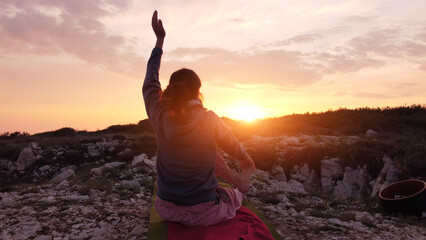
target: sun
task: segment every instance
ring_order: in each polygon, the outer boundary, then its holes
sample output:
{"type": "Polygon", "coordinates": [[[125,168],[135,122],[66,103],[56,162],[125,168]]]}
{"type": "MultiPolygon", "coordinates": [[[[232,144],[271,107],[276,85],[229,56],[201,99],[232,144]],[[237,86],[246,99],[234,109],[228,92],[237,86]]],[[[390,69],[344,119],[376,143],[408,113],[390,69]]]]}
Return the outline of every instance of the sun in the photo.
{"type": "Polygon", "coordinates": [[[233,118],[239,120],[243,120],[248,122],[252,122],[253,120],[262,118],[262,110],[259,108],[254,106],[250,106],[249,105],[245,106],[239,106],[232,108],[232,114],[231,118],[233,118]]]}

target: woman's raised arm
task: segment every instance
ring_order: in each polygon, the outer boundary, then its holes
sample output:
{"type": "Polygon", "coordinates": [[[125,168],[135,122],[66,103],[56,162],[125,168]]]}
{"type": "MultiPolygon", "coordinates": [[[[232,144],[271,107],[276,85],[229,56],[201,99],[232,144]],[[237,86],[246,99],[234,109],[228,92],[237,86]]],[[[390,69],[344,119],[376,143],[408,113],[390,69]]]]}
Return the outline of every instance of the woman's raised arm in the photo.
{"type": "Polygon", "coordinates": [[[161,19],[158,19],[158,12],[155,10],[152,17],[152,27],[155,34],[157,38],[155,48],[159,48],[162,49],[164,41],[166,34],[165,30],[163,26],[162,21],[161,19]]]}

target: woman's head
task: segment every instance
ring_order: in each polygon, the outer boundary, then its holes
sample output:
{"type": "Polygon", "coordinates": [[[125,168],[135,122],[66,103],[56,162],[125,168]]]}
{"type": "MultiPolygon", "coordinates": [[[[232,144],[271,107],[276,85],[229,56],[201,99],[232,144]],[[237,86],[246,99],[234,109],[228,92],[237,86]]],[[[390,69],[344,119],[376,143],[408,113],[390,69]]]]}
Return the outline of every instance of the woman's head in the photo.
{"type": "Polygon", "coordinates": [[[169,84],[162,94],[162,100],[165,105],[166,109],[171,110],[178,114],[186,109],[190,100],[196,99],[200,99],[200,94],[199,90],[201,86],[201,81],[197,74],[192,70],[184,68],[173,73],[170,78],[169,84]]]}

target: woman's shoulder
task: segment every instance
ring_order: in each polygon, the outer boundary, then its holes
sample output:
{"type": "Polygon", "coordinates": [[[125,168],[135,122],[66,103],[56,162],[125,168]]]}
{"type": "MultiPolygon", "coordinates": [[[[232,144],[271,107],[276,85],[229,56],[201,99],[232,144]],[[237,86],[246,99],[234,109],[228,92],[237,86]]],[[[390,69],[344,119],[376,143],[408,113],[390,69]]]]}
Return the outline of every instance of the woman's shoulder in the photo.
{"type": "Polygon", "coordinates": [[[213,111],[205,108],[203,109],[204,115],[204,116],[209,118],[210,119],[219,119],[219,116],[213,111]]]}

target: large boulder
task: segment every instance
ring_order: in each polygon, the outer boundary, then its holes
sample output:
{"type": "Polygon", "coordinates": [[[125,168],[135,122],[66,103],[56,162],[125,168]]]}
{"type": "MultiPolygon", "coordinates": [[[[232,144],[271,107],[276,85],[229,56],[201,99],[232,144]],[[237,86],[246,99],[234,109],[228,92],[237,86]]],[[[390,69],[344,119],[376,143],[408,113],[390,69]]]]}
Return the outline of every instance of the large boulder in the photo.
{"type": "Polygon", "coordinates": [[[302,176],[301,170],[299,166],[300,165],[294,165],[290,173],[290,178],[298,181],[303,182],[307,180],[307,179],[303,174],[302,176]]]}
{"type": "Polygon", "coordinates": [[[323,191],[327,193],[332,191],[334,187],[338,180],[343,178],[343,170],[338,158],[334,158],[330,159],[323,159],[321,162],[321,184],[323,191]]]}
{"type": "Polygon", "coordinates": [[[18,159],[16,163],[16,169],[20,171],[24,170],[29,167],[35,162],[35,158],[32,150],[31,147],[25,147],[20,153],[18,159]]]}
{"type": "Polygon", "coordinates": [[[352,198],[361,198],[366,191],[367,185],[367,180],[368,174],[367,176],[366,168],[362,168],[358,167],[357,169],[353,169],[349,167],[346,167],[343,177],[343,180],[338,182],[334,189],[334,195],[339,198],[343,199],[352,198]]]}
{"type": "Polygon", "coordinates": [[[303,183],[304,186],[306,190],[310,191],[318,189],[319,186],[320,188],[320,180],[319,176],[315,170],[313,169],[311,169],[309,173],[308,179],[304,182],[303,183]]]}
{"type": "Polygon", "coordinates": [[[381,190],[392,183],[397,182],[399,179],[400,170],[398,168],[395,160],[392,159],[386,155],[384,155],[383,158],[384,165],[376,180],[373,184],[372,187],[371,198],[375,197],[381,190]]]}
{"type": "Polygon", "coordinates": [[[279,181],[287,181],[287,179],[283,169],[280,165],[274,165],[271,170],[271,174],[272,178],[273,178],[279,181]]]}

